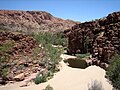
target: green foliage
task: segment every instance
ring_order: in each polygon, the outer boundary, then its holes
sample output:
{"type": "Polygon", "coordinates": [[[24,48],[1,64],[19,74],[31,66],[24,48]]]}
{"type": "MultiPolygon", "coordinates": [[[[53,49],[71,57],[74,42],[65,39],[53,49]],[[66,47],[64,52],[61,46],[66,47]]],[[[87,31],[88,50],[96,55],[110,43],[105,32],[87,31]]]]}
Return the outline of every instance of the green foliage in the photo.
{"type": "MultiPolygon", "coordinates": [[[[43,61],[47,62],[45,61],[51,62],[52,66],[52,67],[53,72],[55,68],[56,70],[55,66],[56,68],[56,64],[58,64],[60,60],[60,56],[63,51],[63,48],[61,47],[54,47],[51,45],[63,45],[63,46],[67,43],[66,39],[62,33],[54,33],[44,32],[46,33],[33,34],[33,36],[42,46],[43,47],[44,47],[45,52],[45,56],[43,57],[43,61]]],[[[36,50],[38,50],[37,48],[35,51],[38,52],[36,50]]]]}
{"type": "Polygon", "coordinates": [[[42,73],[37,76],[34,80],[35,84],[39,84],[45,82],[53,77],[53,72],[49,71],[42,73]]]}
{"type": "Polygon", "coordinates": [[[31,35],[39,42],[42,43],[43,46],[47,44],[58,45],[66,46],[67,44],[67,40],[62,33],[53,33],[45,32],[43,33],[35,34],[31,35]]]}
{"type": "Polygon", "coordinates": [[[11,49],[14,44],[14,41],[11,41],[10,40],[6,41],[3,45],[0,46],[0,53],[2,54],[7,52],[11,49]]]}
{"type": "Polygon", "coordinates": [[[37,56],[41,53],[42,49],[38,47],[35,47],[33,51],[32,58],[34,60],[36,60],[41,59],[37,56]]]}
{"type": "MultiPolygon", "coordinates": [[[[57,66],[60,60],[60,56],[63,51],[63,47],[55,47],[52,45],[66,46],[67,44],[67,40],[62,33],[54,33],[44,32],[46,33],[33,34],[33,36],[38,42],[41,46],[42,49],[41,50],[44,50],[45,51],[44,56],[44,58],[43,56],[41,61],[40,59],[40,65],[41,65],[48,69],[48,72],[46,74],[42,74],[38,75],[34,81],[37,85],[38,84],[44,82],[48,80],[55,74],[52,74],[59,70],[57,66]]],[[[34,51],[36,53],[38,53],[40,50],[41,49],[39,48],[35,48],[34,51]]]]}
{"type": "Polygon", "coordinates": [[[84,53],[87,53],[88,52],[88,48],[89,42],[87,37],[84,42],[84,53]]]}
{"type": "Polygon", "coordinates": [[[6,67],[2,69],[1,68],[0,72],[1,70],[0,75],[3,79],[6,78],[6,77],[8,73],[8,68],[6,67]]]}
{"type": "Polygon", "coordinates": [[[7,68],[6,65],[10,58],[9,54],[7,52],[13,47],[14,43],[15,42],[9,40],[7,41],[2,45],[0,47],[0,56],[1,54],[0,59],[0,77],[5,78],[7,74],[8,70],[8,66],[7,68]]]}
{"type": "Polygon", "coordinates": [[[88,53],[89,40],[90,39],[86,38],[83,43],[83,49],[82,53],[88,53]]]}
{"type": "Polygon", "coordinates": [[[114,88],[117,88],[115,89],[120,90],[120,55],[115,55],[111,60],[108,68],[107,69],[106,76],[112,83],[114,88]]]}
{"type": "Polygon", "coordinates": [[[8,66],[7,68],[6,64],[10,58],[11,57],[7,54],[5,54],[1,56],[0,59],[0,77],[5,78],[7,76],[8,70],[8,66]]]}
{"type": "Polygon", "coordinates": [[[38,75],[34,80],[35,84],[38,84],[42,82],[41,79],[40,75],[39,77],[38,75]]]}
{"type": "Polygon", "coordinates": [[[48,59],[50,59],[50,61],[54,62],[55,64],[59,64],[58,63],[60,60],[60,56],[63,50],[62,48],[56,48],[51,45],[52,44],[48,44],[46,45],[45,45],[47,56],[48,59]]]}
{"type": "Polygon", "coordinates": [[[35,81],[34,79],[35,84],[39,84],[40,83],[48,81],[47,80],[47,76],[45,75],[38,75],[35,79],[35,81]]]}
{"type": "Polygon", "coordinates": [[[88,53],[84,54],[74,54],[79,58],[87,58],[91,55],[88,53]]]}
{"type": "Polygon", "coordinates": [[[39,54],[41,50],[41,48],[37,47],[35,47],[33,52],[35,56],[36,55],[39,54]]]}
{"type": "Polygon", "coordinates": [[[102,83],[96,80],[92,82],[89,87],[88,90],[104,90],[102,86],[102,83]]]}
{"type": "MultiPolygon", "coordinates": [[[[40,45],[41,43],[41,48],[42,46],[44,51],[45,49],[45,55],[42,59],[41,61],[40,59],[40,64],[49,70],[48,71],[47,73],[38,75],[34,81],[36,85],[37,84],[38,84],[46,81],[50,79],[55,74],[52,74],[59,70],[57,66],[57,64],[58,64],[60,60],[60,56],[63,51],[63,48],[61,47],[53,47],[53,45],[65,45],[65,41],[63,40],[66,40],[62,38],[65,38],[60,34],[51,33],[45,32],[47,33],[40,33],[36,35],[35,34],[33,35],[35,39],[39,42],[40,45]]],[[[38,53],[40,51],[37,47],[35,50],[34,48],[34,52],[38,53]]]]}
{"type": "Polygon", "coordinates": [[[44,32],[46,33],[33,34],[33,36],[45,49],[46,53],[46,57],[45,58],[49,59],[47,60],[51,59],[49,60],[55,62],[53,63],[58,63],[60,59],[60,56],[63,50],[63,48],[56,47],[58,48],[51,46],[54,45],[60,45],[64,46],[67,45],[67,40],[62,33],[54,33],[44,32]]]}
{"type": "Polygon", "coordinates": [[[54,88],[49,85],[48,84],[44,90],[54,90],[52,89],[54,88]]]}
{"type": "Polygon", "coordinates": [[[9,60],[10,56],[6,53],[3,55],[1,55],[0,60],[0,65],[2,65],[7,61],[9,60]]]}

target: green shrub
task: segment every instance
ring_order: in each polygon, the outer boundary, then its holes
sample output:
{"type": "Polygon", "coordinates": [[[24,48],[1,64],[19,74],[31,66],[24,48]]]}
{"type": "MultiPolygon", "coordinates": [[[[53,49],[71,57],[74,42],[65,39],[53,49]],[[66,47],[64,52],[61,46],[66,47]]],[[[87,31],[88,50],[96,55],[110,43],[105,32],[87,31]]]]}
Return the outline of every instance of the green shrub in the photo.
{"type": "Polygon", "coordinates": [[[38,76],[34,79],[34,83],[37,84],[41,83],[41,78],[42,77],[38,76]]]}
{"type": "Polygon", "coordinates": [[[1,54],[0,61],[0,66],[3,66],[4,64],[5,63],[9,60],[10,56],[6,53],[2,55],[1,54]]]}
{"type": "Polygon", "coordinates": [[[52,71],[48,71],[48,77],[47,78],[48,80],[52,78],[53,76],[54,75],[52,71]]]}
{"type": "Polygon", "coordinates": [[[88,53],[89,40],[87,37],[84,41],[83,46],[83,53],[88,53]]]}
{"type": "Polygon", "coordinates": [[[39,60],[40,58],[39,54],[42,53],[43,50],[41,48],[37,47],[36,46],[33,50],[32,55],[32,59],[35,60],[39,60]]]}
{"type": "Polygon", "coordinates": [[[45,50],[46,54],[44,58],[47,60],[49,60],[55,63],[55,64],[59,62],[61,53],[63,52],[63,48],[56,48],[51,45],[63,45],[63,46],[67,45],[67,40],[62,33],[54,33],[44,32],[46,33],[33,34],[33,36],[39,43],[40,44],[45,48],[45,50]]]}
{"type": "Polygon", "coordinates": [[[0,72],[1,75],[0,76],[4,79],[5,79],[8,73],[8,68],[6,67],[0,70],[0,72]]]}
{"type": "Polygon", "coordinates": [[[49,85],[48,84],[44,90],[54,90],[52,89],[54,88],[49,85]]]}
{"type": "Polygon", "coordinates": [[[0,53],[3,54],[7,52],[13,47],[14,43],[14,41],[11,41],[10,40],[6,41],[3,45],[0,46],[0,53]]]}
{"type": "MultiPolygon", "coordinates": [[[[42,74],[42,76],[37,76],[35,80],[34,80],[36,84],[38,84],[46,81],[51,78],[54,74],[52,74],[60,70],[58,68],[57,66],[60,60],[60,56],[63,51],[63,47],[53,47],[53,45],[60,45],[64,46],[68,43],[66,43],[66,38],[64,38],[64,35],[60,33],[52,33],[44,32],[46,33],[33,34],[33,36],[43,48],[45,50],[44,57],[43,56],[41,61],[40,59],[40,64],[49,70],[46,74],[42,74]]],[[[40,51],[40,49],[39,51],[37,47],[34,51],[36,52],[40,51]]]]}
{"type": "Polygon", "coordinates": [[[47,59],[45,60],[50,59],[50,61],[52,61],[56,63],[58,63],[60,59],[60,56],[63,50],[62,48],[56,48],[51,45],[66,45],[67,44],[67,40],[62,33],[54,33],[44,32],[46,33],[33,34],[33,36],[39,43],[40,44],[44,47],[46,52],[46,56],[45,57],[43,57],[47,59]]]}
{"type": "Polygon", "coordinates": [[[35,34],[31,35],[39,42],[43,45],[43,46],[47,44],[58,45],[67,46],[67,39],[65,38],[63,33],[53,33],[45,32],[43,33],[35,34]]]}
{"type": "Polygon", "coordinates": [[[59,64],[58,63],[60,60],[60,56],[63,50],[64,49],[52,47],[52,45],[50,44],[46,44],[48,45],[45,45],[46,52],[48,57],[50,60],[51,61],[55,63],[55,64],[59,64]]]}
{"type": "Polygon", "coordinates": [[[53,75],[54,75],[52,71],[46,71],[48,72],[44,72],[38,75],[34,80],[35,84],[39,84],[45,82],[53,77],[53,75]]]}
{"type": "Polygon", "coordinates": [[[47,81],[47,77],[48,76],[44,75],[41,74],[37,76],[34,80],[35,84],[40,84],[38,83],[46,82],[47,81]]]}
{"type": "Polygon", "coordinates": [[[79,58],[87,58],[91,55],[88,53],[84,54],[74,54],[79,58]]]}
{"type": "Polygon", "coordinates": [[[5,78],[7,76],[9,69],[6,65],[6,64],[8,61],[10,57],[9,55],[2,55],[0,58],[0,77],[5,78]]]}
{"type": "Polygon", "coordinates": [[[10,58],[10,55],[8,54],[9,50],[13,47],[14,43],[14,41],[7,40],[3,45],[0,45],[0,77],[5,78],[7,75],[8,71],[8,67],[6,65],[10,58]]]}
{"type": "Polygon", "coordinates": [[[110,80],[113,85],[113,87],[117,89],[118,90],[120,90],[120,55],[115,55],[110,61],[109,67],[107,68],[106,77],[110,80]]]}

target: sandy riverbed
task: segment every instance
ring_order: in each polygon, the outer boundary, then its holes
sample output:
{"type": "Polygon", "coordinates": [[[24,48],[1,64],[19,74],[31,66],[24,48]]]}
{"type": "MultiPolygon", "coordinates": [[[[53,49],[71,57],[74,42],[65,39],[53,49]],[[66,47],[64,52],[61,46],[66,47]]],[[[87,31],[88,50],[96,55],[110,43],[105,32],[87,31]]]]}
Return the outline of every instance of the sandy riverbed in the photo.
{"type": "MultiPolygon", "coordinates": [[[[47,82],[39,84],[40,85],[36,85],[32,83],[30,86],[24,87],[19,87],[21,83],[17,83],[8,85],[8,84],[4,86],[0,86],[0,90],[41,90],[43,89],[48,85],[52,86],[54,89],[55,90],[88,90],[88,86],[92,81],[96,80],[101,82],[104,89],[105,90],[112,90],[112,86],[108,83],[106,78],[105,77],[105,70],[101,69],[100,67],[94,66],[89,66],[88,68],[84,69],[73,68],[69,67],[62,61],[60,62],[61,66],[61,70],[57,73],[56,73],[54,77],[47,82]]],[[[73,58],[75,58],[74,56],[64,55],[62,53],[61,57],[64,59],[73,58]]]]}

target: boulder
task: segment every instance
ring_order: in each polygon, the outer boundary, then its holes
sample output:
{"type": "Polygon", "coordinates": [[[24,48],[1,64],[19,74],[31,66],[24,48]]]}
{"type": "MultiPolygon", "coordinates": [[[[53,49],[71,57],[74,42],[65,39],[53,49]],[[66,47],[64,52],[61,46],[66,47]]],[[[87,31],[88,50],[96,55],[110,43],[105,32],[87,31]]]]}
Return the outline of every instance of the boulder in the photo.
{"type": "Polygon", "coordinates": [[[0,85],[5,85],[6,84],[6,80],[5,80],[1,78],[0,79],[0,85]]]}
{"type": "Polygon", "coordinates": [[[22,81],[26,78],[25,77],[24,73],[21,73],[19,74],[14,77],[15,82],[16,81],[22,81]]]}

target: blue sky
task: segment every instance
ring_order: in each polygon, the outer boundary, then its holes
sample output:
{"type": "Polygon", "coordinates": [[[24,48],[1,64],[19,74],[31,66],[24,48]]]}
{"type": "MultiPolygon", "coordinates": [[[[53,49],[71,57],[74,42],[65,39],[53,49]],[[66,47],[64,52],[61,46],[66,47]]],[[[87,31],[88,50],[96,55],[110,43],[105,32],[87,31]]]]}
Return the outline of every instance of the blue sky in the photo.
{"type": "Polygon", "coordinates": [[[9,10],[31,10],[42,11],[46,11],[57,17],[59,17],[65,19],[69,19],[82,22],[87,21],[88,21],[96,19],[101,18],[108,15],[108,14],[116,11],[120,11],[120,0],[0,0],[0,9],[9,10]]]}

